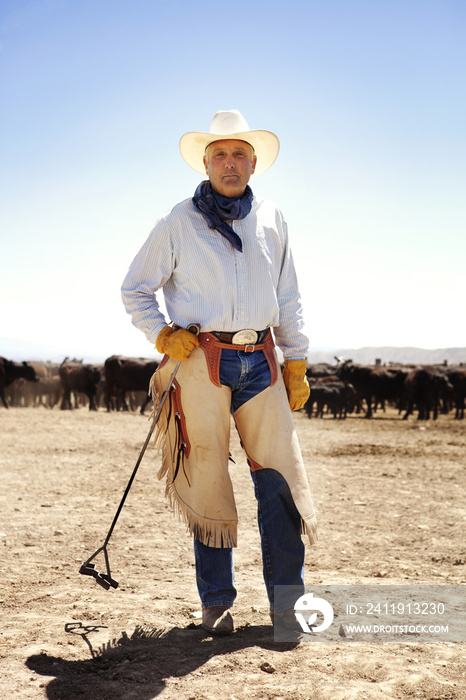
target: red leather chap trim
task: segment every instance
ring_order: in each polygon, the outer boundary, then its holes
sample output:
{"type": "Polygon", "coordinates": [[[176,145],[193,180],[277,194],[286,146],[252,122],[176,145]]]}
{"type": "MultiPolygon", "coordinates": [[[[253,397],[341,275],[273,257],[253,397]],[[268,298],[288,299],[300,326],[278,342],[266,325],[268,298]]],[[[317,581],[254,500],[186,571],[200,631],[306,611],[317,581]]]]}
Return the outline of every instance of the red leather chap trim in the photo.
{"type": "Polygon", "coordinates": [[[179,429],[178,434],[178,443],[176,446],[178,450],[181,448],[183,449],[186,459],[189,455],[191,447],[188,435],[185,416],[182,408],[181,393],[181,388],[179,384],[175,379],[172,384],[170,396],[171,406],[176,424],[177,424],[179,429]],[[184,447],[182,448],[182,443],[184,443],[184,447]]]}

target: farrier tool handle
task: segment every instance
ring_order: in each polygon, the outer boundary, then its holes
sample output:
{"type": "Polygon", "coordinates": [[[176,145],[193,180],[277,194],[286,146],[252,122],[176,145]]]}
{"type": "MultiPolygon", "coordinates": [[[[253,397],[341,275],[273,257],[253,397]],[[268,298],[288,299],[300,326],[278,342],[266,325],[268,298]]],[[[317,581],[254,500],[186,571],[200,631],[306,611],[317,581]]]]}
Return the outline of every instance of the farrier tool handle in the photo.
{"type": "MultiPolygon", "coordinates": [[[[107,548],[108,543],[135,477],[158,420],[179,368],[181,361],[177,361],[153,419],[151,426],[141,450],[134,468],[120,503],[103,545],[95,551],[93,555],[82,564],[79,570],[79,573],[93,576],[100,585],[107,590],[111,587],[118,588],[118,582],[111,577],[107,548]],[[95,564],[90,563],[102,550],[104,554],[106,566],[106,573],[99,573],[96,568],[95,564]]],[[[200,324],[196,323],[192,323],[187,328],[187,330],[197,336],[200,331],[200,324]]]]}

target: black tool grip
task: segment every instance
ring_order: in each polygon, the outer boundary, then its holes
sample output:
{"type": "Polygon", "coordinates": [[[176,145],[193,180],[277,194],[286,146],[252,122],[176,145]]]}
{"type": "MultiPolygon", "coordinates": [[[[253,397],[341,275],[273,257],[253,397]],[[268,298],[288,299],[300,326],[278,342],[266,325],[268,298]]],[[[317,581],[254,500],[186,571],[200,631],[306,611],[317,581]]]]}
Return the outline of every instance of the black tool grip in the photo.
{"type": "MultiPolygon", "coordinates": [[[[108,585],[113,587],[114,589],[118,588],[118,582],[114,579],[108,574],[101,574],[100,573],[99,578],[105,581],[108,585]]],[[[98,582],[102,584],[99,579],[99,581],[98,582]]]]}
{"type": "Polygon", "coordinates": [[[97,583],[101,586],[106,590],[109,590],[110,586],[110,585],[106,580],[103,575],[99,574],[95,577],[97,583]]]}

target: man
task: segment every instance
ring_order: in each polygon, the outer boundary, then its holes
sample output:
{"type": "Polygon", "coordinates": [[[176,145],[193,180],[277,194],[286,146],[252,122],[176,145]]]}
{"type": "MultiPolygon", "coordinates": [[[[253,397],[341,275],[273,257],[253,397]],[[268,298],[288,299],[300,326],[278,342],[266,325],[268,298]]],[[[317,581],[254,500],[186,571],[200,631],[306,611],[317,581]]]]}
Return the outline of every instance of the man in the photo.
{"type": "Polygon", "coordinates": [[[267,171],[278,155],[279,141],[273,132],[251,129],[237,110],[216,112],[208,132],[189,132],[180,139],[181,156],[196,171],[209,177],[199,185],[193,197],[180,203],[159,220],[131,265],[122,287],[123,302],[134,323],[164,356],[151,384],[156,401],[161,397],[177,361],[181,361],[168,404],[164,406],[157,429],[163,448],[163,463],[158,477],[166,476],[166,491],[174,508],[182,515],[194,540],[197,585],[202,605],[203,628],[213,634],[229,634],[234,630],[230,609],[236,596],[232,548],[236,546],[237,514],[229,470],[230,414],[233,418],[249,463],[257,500],[265,582],[272,616],[286,616],[292,602],[275,598],[274,586],[303,586],[304,548],[300,533],[307,533],[312,544],[316,539],[316,517],[290,410],[301,409],[310,394],[305,372],[308,340],[302,332],[301,305],[286,224],[280,211],[271,201],[255,198],[248,184],[250,177],[267,171]],[[172,325],[168,325],[156,299],[162,289],[172,325]],[[284,354],[283,378],[274,348],[274,340],[284,354]],[[198,337],[186,329],[192,322],[200,325],[198,337]]]}

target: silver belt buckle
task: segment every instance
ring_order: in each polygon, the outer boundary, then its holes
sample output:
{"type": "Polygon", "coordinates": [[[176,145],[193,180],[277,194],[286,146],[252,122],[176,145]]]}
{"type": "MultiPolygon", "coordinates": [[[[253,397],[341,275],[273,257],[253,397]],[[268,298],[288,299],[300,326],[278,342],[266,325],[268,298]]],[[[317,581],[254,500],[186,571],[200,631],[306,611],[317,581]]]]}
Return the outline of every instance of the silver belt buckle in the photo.
{"type": "Polygon", "coordinates": [[[258,333],[254,330],[248,329],[244,329],[246,330],[241,330],[235,333],[232,338],[232,344],[239,345],[253,345],[257,343],[258,337],[258,333]]]}

